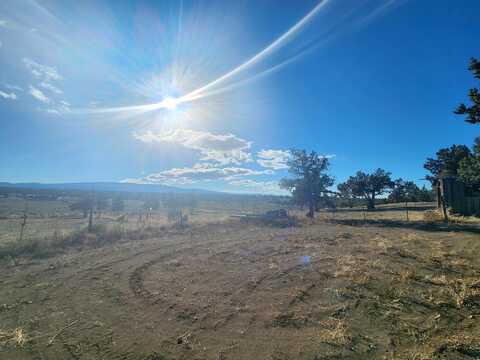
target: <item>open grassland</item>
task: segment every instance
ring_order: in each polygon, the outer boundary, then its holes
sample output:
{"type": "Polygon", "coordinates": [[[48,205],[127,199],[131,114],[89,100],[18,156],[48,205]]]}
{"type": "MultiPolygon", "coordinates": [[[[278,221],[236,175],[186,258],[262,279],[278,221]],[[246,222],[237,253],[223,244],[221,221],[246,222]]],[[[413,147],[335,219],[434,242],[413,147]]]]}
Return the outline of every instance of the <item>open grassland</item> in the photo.
{"type": "MultiPolygon", "coordinates": [[[[25,212],[27,216],[22,238],[27,241],[48,241],[52,239],[68,237],[86,229],[88,225],[88,216],[84,217],[81,211],[73,211],[68,208],[75,201],[71,199],[51,201],[26,200],[21,198],[9,197],[11,198],[0,198],[0,246],[18,242],[25,212]]],[[[93,213],[93,225],[116,232],[123,231],[141,231],[146,228],[157,228],[171,226],[172,222],[168,216],[169,209],[164,207],[150,212],[147,218],[147,212],[143,207],[143,201],[125,200],[125,210],[119,212],[105,211],[93,213]]],[[[183,212],[188,218],[188,223],[196,225],[228,220],[232,215],[247,213],[261,213],[274,207],[276,205],[258,201],[242,205],[238,203],[230,204],[229,202],[209,201],[204,200],[198,206],[184,208],[183,212]]]]}
{"type": "Polygon", "coordinates": [[[166,226],[160,230],[133,229],[100,244],[96,234],[89,234],[78,243],[44,259],[20,258],[3,260],[0,275],[0,358],[11,359],[339,359],[477,359],[480,354],[480,229],[472,225],[427,224],[421,220],[425,204],[409,211],[410,222],[406,221],[404,208],[392,206],[367,214],[358,209],[321,213],[313,223],[300,216],[297,227],[281,228],[218,217],[212,212],[209,221],[198,222],[182,228],[166,226]]]}

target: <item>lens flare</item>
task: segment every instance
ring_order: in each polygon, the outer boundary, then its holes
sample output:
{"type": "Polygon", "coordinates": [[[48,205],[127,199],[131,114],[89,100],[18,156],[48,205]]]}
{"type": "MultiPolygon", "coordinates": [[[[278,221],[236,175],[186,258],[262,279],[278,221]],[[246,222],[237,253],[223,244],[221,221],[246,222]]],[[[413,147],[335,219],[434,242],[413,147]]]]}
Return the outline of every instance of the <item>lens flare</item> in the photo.
{"type": "Polygon", "coordinates": [[[167,97],[161,102],[163,108],[164,108],[168,110],[175,110],[179,104],[180,102],[179,98],[167,97]]]}

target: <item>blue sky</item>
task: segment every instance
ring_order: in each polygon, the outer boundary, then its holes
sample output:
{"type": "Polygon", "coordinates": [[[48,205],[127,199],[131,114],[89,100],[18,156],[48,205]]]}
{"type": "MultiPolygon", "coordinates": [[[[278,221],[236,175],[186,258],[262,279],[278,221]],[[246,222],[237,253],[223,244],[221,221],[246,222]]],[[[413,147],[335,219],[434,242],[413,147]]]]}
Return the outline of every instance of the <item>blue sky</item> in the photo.
{"type": "Polygon", "coordinates": [[[278,193],[277,181],[285,175],[286,150],[293,147],[314,150],[331,157],[331,172],[339,183],[358,170],[369,171],[381,166],[395,176],[418,181],[424,176],[423,162],[440,148],[456,143],[471,144],[479,131],[451,112],[476,83],[467,69],[470,56],[480,57],[478,42],[480,2],[473,0],[451,1],[332,0],[199,1],[7,1],[0,2],[0,181],[25,182],[129,181],[240,192],[278,193]]]}

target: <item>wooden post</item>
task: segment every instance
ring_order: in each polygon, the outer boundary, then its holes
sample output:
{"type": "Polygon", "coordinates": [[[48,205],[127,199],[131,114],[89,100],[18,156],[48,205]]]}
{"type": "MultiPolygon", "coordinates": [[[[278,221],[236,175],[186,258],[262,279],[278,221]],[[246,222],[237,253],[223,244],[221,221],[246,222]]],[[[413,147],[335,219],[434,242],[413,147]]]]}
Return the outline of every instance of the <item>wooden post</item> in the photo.
{"type": "Polygon", "coordinates": [[[19,241],[21,242],[23,240],[24,230],[26,226],[27,222],[27,205],[25,205],[25,207],[22,219],[20,232],[19,237],[19,241]]]}
{"type": "Polygon", "coordinates": [[[447,212],[446,207],[445,200],[442,194],[441,202],[442,206],[442,210],[444,218],[444,222],[448,223],[448,221],[449,221],[447,212]]]}
{"type": "Polygon", "coordinates": [[[408,205],[408,201],[405,202],[406,210],[406,217],[408,223],[409,220],[409,216],[408,205]]]}
{"type": "Polygon", "coordinates": [[[88,232],[92,232],[93,226],[93,213],[94,201],[94,197],[93,188],[92,190],[89,203],[89,213],[88,228],[88,232]]]}

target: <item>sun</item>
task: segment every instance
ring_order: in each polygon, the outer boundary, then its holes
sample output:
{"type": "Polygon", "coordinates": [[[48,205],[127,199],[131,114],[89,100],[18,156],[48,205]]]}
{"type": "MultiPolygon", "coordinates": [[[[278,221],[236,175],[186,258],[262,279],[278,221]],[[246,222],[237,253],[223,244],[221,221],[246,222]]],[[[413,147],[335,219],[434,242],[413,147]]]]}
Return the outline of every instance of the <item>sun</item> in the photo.
{"type": "Polygon", "coordinates": [[[169,110],[175,110],[179,104],[180,102],[179,98],[167,97],[163,99],[164,100],[160,103],[164,106],[163,107],[169,110]]]}

